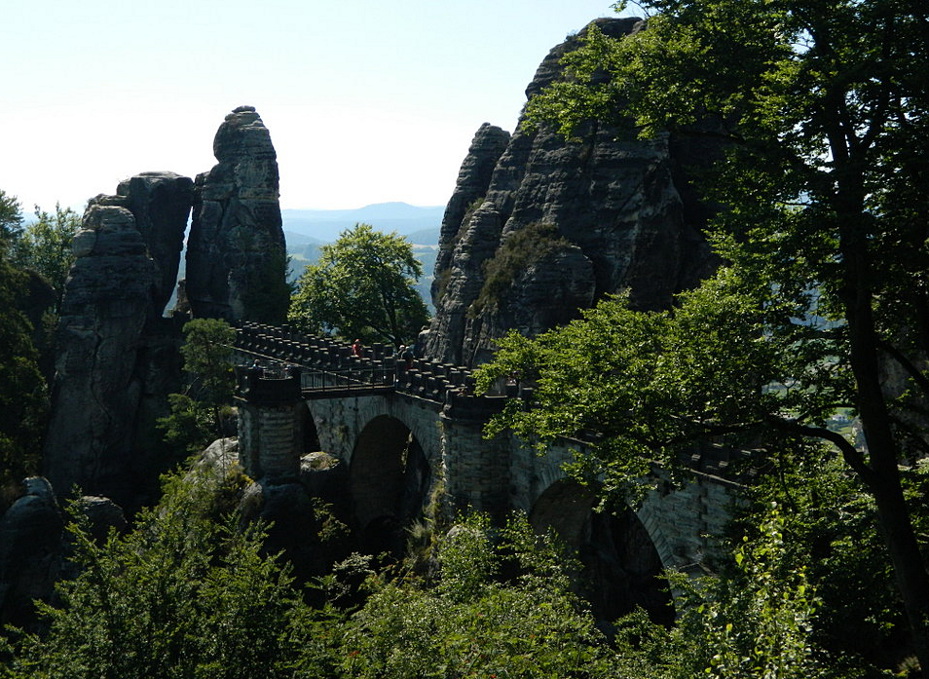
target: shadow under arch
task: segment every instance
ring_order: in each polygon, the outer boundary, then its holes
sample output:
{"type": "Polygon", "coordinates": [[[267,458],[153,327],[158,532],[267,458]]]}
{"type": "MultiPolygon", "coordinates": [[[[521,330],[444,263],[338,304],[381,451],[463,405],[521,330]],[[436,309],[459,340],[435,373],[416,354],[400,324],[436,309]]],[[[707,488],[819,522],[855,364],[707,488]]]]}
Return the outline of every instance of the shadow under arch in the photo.
{"type": "Polygon", "coordinates": [[[431,477],[431,469],[421,446],[410,430],[402,421],[382,414],[371,420],[358,436],[352,456],[349,474],[349,487],[355,521],[359,530],[360,546],[363,551],[373,554],[385,552],[395,557],[401,557],[407,543],[405,529],[414,521],[422,516],[427,500],[431,477]]]}
{"type": "Polygon", "coordinates": [[[298,423],[300,434],[301,455],[308,453],[321,451],[321,446],[318,431],[308,403],[304,400],[299,408],[297,415],[299,419],[298,423]]]}
{"type": "Polygon", "coordinates": [[[633,510],[624,504],[605,511],[594,511],[598,489],[566,478],[552,484],[535,502],[529,517],[530,523],[538,533],[552,528],[567,545],[575,550],[583,566],[581,594],[588,600],[597,619],[609,623],[639,607],[643,608],[654,622],[670,625],[674,620],[673,600],[666,583],[661,577],[663,566],[660,556],[647,530],[633,510]]]}

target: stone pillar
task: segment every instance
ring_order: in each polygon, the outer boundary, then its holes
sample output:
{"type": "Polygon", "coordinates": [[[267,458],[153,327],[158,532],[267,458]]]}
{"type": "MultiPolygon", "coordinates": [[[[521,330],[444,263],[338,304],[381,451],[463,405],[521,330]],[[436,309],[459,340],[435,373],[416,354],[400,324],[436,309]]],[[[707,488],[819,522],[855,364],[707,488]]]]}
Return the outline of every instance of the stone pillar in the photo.
{"type": "Polygon", "coordinates": [[[511,507],[510,441],[505,437],[499,436],[488,440],[483,437],[483,425],[491,413],[488,409],[479,407],[479,399],[461,397],[456,400],[469,402],[474,410],[469,410],[460,402],[457,407],[447,408],[440,416],[440,421],[445,425],[442,443],[442,460],[444,471],[446,495],[454,510],[474,509],[488,513],[498,520],[503,520],[511,507]]]}
{"type": "Polygon", "coordinates": [[[298,409],[301,404],[300,377],[299,370],[290,368],[284,378],[265,378],[260,367],[246,370],[240,376],[240,394],[238,398],[239,463],[250,477],[275,482],[294,481],[299,475],[302,434],[298,409]]]}

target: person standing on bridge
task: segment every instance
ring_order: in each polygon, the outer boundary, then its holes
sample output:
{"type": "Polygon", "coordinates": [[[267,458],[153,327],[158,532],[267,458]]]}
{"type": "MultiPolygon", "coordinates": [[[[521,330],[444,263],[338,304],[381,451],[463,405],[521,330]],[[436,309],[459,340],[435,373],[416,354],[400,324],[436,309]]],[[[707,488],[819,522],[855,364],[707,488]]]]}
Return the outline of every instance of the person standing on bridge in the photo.
{"type": "Polygon", "coordinates": [[[413,347],[409,346],[405,346],[401,345],[400,350],[400,355],[404,362],[405,367],[408,371],[411,367],[412,369],[413,360],[415,356],[414,352],[413,347]]]}
{"type": "Polygon", "coordinates": [[[355,339],[351,346],[352,355],[361,359],[363,351],[363,346],[360,339],[355,339]]]}

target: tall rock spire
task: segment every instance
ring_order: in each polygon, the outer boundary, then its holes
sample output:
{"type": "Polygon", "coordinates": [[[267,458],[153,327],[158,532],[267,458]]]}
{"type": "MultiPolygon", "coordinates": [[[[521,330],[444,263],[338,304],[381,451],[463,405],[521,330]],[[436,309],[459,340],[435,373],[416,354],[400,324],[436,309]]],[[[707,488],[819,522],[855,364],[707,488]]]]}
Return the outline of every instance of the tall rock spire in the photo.
{"type": "Polygon", "coordinates": [[[100,195],[90,200],[80,229],[73,242],[74,262],[66,284],[59,317],[51,419],[44,452],[45,473],[59,495],[68,495],[76,484],[87,494],[104,495],[131,510],[151,500],[150,492],[157,489],[158,445],[152,434],[155,418],[165,413],[157,402],[179,388],[180,376],[175,323],[161,315],[177,274],[178,258],[192,198],[192,180],[172,173],[143,173],[121,183],[115,196],[100,195]]]}
{"type": "Polygon", "coordinates": [[[279,202],[279,174],[275,151],[268,130],[253,106],[240,106],[227,115],[214,138],[213,151],[218,163],[208,172],[200,174],[196,181],[196,198],[191,229],[188,241],[186,291],[193,316],[281,323],[285,318],[288,302],[286,279],[286,252],[279,202]]]}

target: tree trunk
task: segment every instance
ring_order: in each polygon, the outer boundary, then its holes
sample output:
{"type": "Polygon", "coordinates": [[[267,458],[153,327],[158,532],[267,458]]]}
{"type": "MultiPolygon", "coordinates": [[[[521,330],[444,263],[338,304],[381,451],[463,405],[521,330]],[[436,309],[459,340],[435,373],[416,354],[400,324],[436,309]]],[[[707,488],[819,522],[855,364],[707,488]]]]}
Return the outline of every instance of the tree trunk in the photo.
{"type": "Polygon", "coordinates": [[[924,672],[929,672],[929,572],[921,555],[904,495],[898,465],[899,461],[898,448],[880,379],[879,344],[873,311],[873,295],[870,285],[872,269],[867,234],[861,227],[861,211],[849,210],[840,219],[841,245],[845,268],[845,310],[849,334],[850,362],[856,383],[858,411],[868,449],[868,470],[861,473],[862,480],[876,500],[879,519],[893,567],[896,581],[913,637],[914,649],[924,672]]]}
{"type": "Polygon", "coordinates": [[[913,637],[914,650],[925,673],[929,670],[929,577],[912,526],[900,484],[899,475],[895,466],[893,478],[885,478],[884,474],[876,474],[869,487],[876,501],[881,526],[893,566],[895,578],[913,637]]]}

